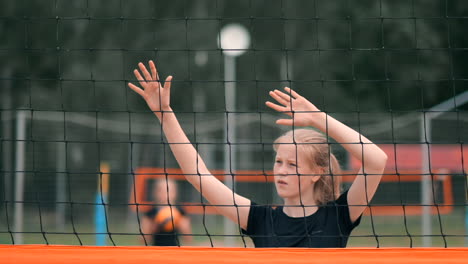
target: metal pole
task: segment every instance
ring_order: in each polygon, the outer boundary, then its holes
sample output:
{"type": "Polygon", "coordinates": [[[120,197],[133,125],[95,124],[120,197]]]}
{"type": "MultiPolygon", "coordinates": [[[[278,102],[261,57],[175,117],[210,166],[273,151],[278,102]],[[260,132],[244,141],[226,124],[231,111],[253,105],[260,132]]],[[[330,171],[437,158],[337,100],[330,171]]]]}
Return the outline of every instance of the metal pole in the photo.
{"type": "Polygon", "coordinates": [[[65,216],[66,188],[66,174],[64,173],[66,170],[66,148],[65,143],[59,143],[56,153],[56,213],[55,215],[56,219],[56,226],[57,230],[62,231],[65,229],[65,216]]]}
{"type": "MultiPolygon", "coordinates": [[[[8,208],[13,197],[12,192],[12,185],[13,177],[11,172],[13,167],[12,160],[12,132],[12,112],[11,107],[13,99],[12,96],[11,87],[13,87],[13,81],[9,79],[2,88],[3,92],[2,107],[7,110],[0,111],[2,114],[2,120],[1,125],[3,129],[2,136],[5,141],[0,142],[3,155],[3,159],[2,164],[4,172],[4,187],[3,187],[5,203],[5,210],[10,210],[8,208]]],[[[4,76],[9,76],[11,71],[7,70],[4,76]]]]}
{"type": "Polygon", "coordinates": [[[23,244],[23,231],[24,209],[24,195],[25,163],[25,151],[26,117],[26,112],[22,111],[17,111],[16,136],[16,155],[15,162],[16,160],[15,169],[15,196],[14,205],[15,209],[14,214],[14,244],[23,244]]]}
{"type": "Polygon", "coordinates": [[[432,186],[430,164],[430,155],[431,133],[431,122],[430,113],[425,113],[423,112],[421,116],[421,125],[420,136],[422,140],[421,147],[421,155],[422,160],[421,173],[421,190],[422,220],[422,241],[424,247],[430,247],[432,244],[432,240],[431,236],[432,232],[431,222],[432,206],[432,186]]]}
{"type": "Polygon", "coordinates": [[[421,129],[420,133],[421,143],[421,153],[422,157],[421,171],[422,175],[421,180],[421,203],[423,207],[421,218],[422,224],[423,246],[428,247],[432,245],[431,231],[431,216],[433,197],[430,170],[430,145],[432,141],[431,134],[431,124],[432,120],[438,117],[446,112],[463,105],[468,102],[468,91],[464,92],[430,108],[431,109],[426,110],[426,114],[422,113],[421,120],[421,129]]]}
{"type": "MultiPolygon", "coordinates": [[[[236,76],[235,71],[235,57],[226,55],[224,57],[225,94],[226,120],[224,130],[224,139],[226,139],[225,151],[224,155],[225,185],[234,191],[235,183],[229,173],[233,173],[236,165],[236,147],[228,144],[236,141],[236,129],[235,114],[228,113],[235,111],[236,98],[235,81],[236,76]]],[[[225,246],[234,246],[234,235],[236,231],[235,224],[230,220],[224,217],[224,222],[225,246]]]]}
{"type": "MultiPolygon", "coordinates": [[[[0,142],[3,155],[2,163],[4,174],[4,188],[5,210],[9,210],[9,206],[12,199],[12,172],[11,174],[12,166],[12,119],[11,102],[12,102],[10,85],[6,84],[2,89],[4,89],[3,94],[2,107],[7,110],[0,111],[2,112],[0,125],[2,126],[3,134],[3,139],[7,140],[0,142]]],[[[8,76],[8,72],[7,74],[3,76],[8,76]]],[[[10,83],[11,81],[7,82],[10,83]]]]}

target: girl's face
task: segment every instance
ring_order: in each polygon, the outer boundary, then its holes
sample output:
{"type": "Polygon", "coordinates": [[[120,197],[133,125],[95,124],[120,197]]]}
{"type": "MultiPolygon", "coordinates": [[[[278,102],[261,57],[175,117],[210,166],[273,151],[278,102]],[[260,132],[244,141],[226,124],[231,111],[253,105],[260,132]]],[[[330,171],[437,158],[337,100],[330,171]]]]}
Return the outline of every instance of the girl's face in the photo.
{"type": "Polygon", "coordinates": [[[280,144],[277,149],[276,154],[273,172],[274,172],[275,185],[279,196],[284,199],[295,199],[308,197],[313,198],[313,184],[321,177],[313,174],[320,174],[315,172],[309,160],[305,158],[299,147],[293,144],[280,144]]]}

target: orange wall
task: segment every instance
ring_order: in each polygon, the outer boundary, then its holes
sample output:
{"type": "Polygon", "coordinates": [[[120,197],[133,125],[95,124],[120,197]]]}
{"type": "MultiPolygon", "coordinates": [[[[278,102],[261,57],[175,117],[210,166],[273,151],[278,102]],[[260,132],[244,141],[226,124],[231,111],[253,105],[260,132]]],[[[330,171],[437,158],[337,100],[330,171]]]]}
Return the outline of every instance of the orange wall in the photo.
{"type": "MultiPolygon", "coordinates": [[[[462,148],[460,144],[456,145],[438,145],[432,144],[430,146],[431,164],[431,168],[436,169],[448,169],[454,172],[463,172],[463,170],[468,171],[468,145],[466,145],[462,148]]],[[[387,164],[387,171],[392,170],[413,170],[421,168],[421,159],[422,161],[421,147],[426,145],[406,144],[386,144],[382,145],[379,145],[387,154],[389,158],[387,164]]],[[[358,160],[352,158],[350,163],[351,165],[351,170],[359,168],[360,164],[358,160]]]]}

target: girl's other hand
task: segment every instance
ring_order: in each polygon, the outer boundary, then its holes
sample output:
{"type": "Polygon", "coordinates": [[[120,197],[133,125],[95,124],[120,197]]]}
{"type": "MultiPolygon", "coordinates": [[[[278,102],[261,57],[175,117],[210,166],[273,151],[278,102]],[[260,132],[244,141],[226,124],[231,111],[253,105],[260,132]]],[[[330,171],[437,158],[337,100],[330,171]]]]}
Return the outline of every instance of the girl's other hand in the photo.
{"type": "Polygon", "coordinates": [[[293,90],[285,86],[285,90],[287,93],[282,92],[278,90],[270,91],[269,94],[272,98],[276,100],[278,104],[273,103],[269,101],[266,102],[266,105],[274,110],[284,113],[292,118],[290,119],[280,119],[276,121],[277,124],[289,126],[315,126],[326,118],[326,114],[322,112],[313,104],[293,90]]]}

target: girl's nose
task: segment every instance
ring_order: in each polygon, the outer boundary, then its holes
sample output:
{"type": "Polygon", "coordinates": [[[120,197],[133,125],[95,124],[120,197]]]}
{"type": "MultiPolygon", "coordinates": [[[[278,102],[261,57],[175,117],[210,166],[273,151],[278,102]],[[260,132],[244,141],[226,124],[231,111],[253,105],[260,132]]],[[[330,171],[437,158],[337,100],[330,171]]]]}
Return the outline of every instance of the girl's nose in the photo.
{"type": "Polygon", "coordinates": [[[282,165],[278,168],[278,174],[280,175],[284,175],[285,177],[288,173],[287,174],[287,170],[286,166],[282,165]]]}

